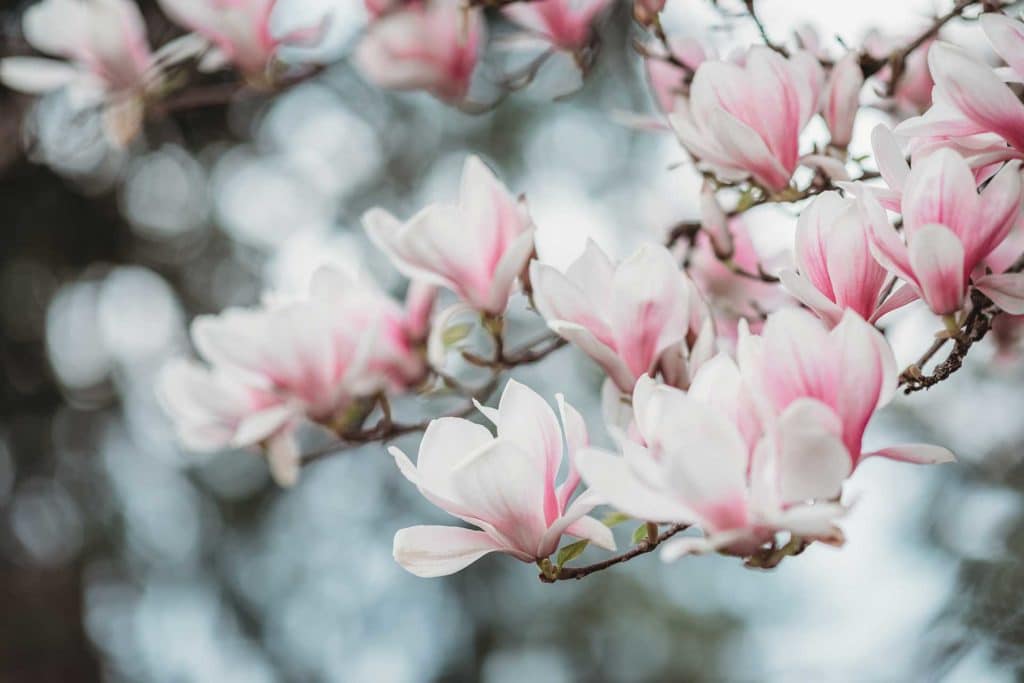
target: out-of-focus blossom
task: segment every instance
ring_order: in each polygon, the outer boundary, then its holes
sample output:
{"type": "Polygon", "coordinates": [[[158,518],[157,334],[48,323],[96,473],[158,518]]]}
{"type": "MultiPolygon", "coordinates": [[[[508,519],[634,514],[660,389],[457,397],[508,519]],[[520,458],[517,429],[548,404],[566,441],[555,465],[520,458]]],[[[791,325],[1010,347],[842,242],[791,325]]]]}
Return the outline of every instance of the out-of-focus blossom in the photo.
{"type": "Polygon", "coordinates": [[[852,466],[841,441],[839,420],[824,404],[807,398],[794,402],[762,433],[735,362],[722,354],[700,368],[688,393],[641,378],[633,393],[634,422],[641,441],[621,440],[624,458],[591,448],[581,452],[576,462],[589,489],[623,512],[641,519],[697,525],[705,532],[705,538],[678,538],[663,545],[662,558],[669,561],[685,554],[718,551],[743,556],[753,554],[782,529],[805,538],[841,542],[841,535],[834,522],[844,509],[833,501],[852,466]]]}
{"type": "Polygon", "coordinates": [[[886,283],[887,273],[871,254],[868,224],[855,200],[841,198],[838,192],[826,192],[815,198],[804,210],[798,219],[795,241],[795,252],[798,271],[785,270],[780,273],[782,284],[791,294],[813,310],[832,326],[839,324],[845,310],[851,310],[871,322],[916,298],[913,289],[905,287],[883,302],[879,300],[886,283]]]}
{"type": "Polygon", "coordinates": [[[769,317],[760,336],[744,335],[740,340],[738,355],[740,368],[766,424],[779,418],[793,405],[811,399],[834,413],[852,469],[872,454],[899,460],[923,464],[947,462],[955,459],[949,451],[941,447],[921,444],[908,444],[890,447],[871,453],[862,453],[863,435],[870,419],[876,411],[890,402],[897,388],[898,370],[890,347],[882,334],[852,311],[845,312],[839,324],[831,330],[807,311],[791,308],[777,312],[769,317]]]}
{"type": "Polygon", "coordinates": [[[425,90],[444,100],[462,101],[468,93],[472,76],[478,61],[480,48],[485,38],[485,22],[479,9],[465,9],[458,0],[433,0],[425,4],[413,4],[394,11],[373,22],[356,50],[356,64],[366,79],[381,87],[399,90],[425,90]]]}
{"type": "Polygon", "coordinates": [[[339,273],[325,269],[316,273],[308,299],[277,302],[260,308],[228,310],[216,316],[200,316],[192,324],[192,339],[204,364],[184,360],[172,362],[163,370],[157,391],[175,422],[179,438],[188,449],[208,451],[229,447],[265,446],[274,478],[282,485],[294,484],[298,475],[298,447],[294,432],[304,419],[343,431],[357,401],[376,392],[417,382],[425,369],[416,349],[409,316],[394,302],[375,289],[355,284],[339,273]]]}
{"type": "Polygon", "coordinates": [[[201,66],[212,70],[231,62],[249,76],[261,81],[268,76],[268,70],[281,46],[313,46],[321,39],[325,27],[324,23],[301,27],[275,37],[271,30],[271,17],[278,0],[159,0],[159,4],[172,20],[197,34],[214,46],[212,51],[204,56],[201,66]]]}
{"type": "Polygon", "coordinates": [[[406,4],[405,0],[364,0],[363,4],[370,16],[375,19],[391,12],[401,7],[406,4]]]}
{"type": "Polygon", "coordinates": [[[581,255],[564,274],[550,266],[535,261],[529,266],[535,305],[552,330],[581,349],[599,364],[621,391],[630,393],[638,377],[655,371],[663,352],[686,339],[690,321],[691,282],[680,270],[669,252],[659,245],[647,244],[616,266],[596,244],[590,241],[581,255]]]}
{"type": "Polygon", "coordinates": [[[170,44],[164,56],[155,55],[148,45],[145,26],[137,5],[131,0],[44,0],[26,9],[23,18],[23,32],[27,41],[39,51],[59,57],[66,61],[34,57],[11,57],[0,60],[0,82],[13,89],[32,94],[40,94],[66,87],[76,107],[84,108],[102,104],[106,131],[113,142],[123,144],[135,136],[142,122],[143,111],[142,98],[148,90],[160,83],[161,63],[172,60],[175,45],[170,44]]]}
{"type": "MultiPolygon", "coordinates": [[[[948,316],[961,310],[973,271],[1000,245],[1010,232],[1020,213],[1022,194],[1019,162],[1008,163],[989,183],[979,196],[975,179],[966,161],[952,150],[942,149],[915,163],[904,180],[901,204],[905,242],[901,239],[870,191],[862,192],[860,198],[870,225],[873,253],[882,265],[912,285],[935,313],[948,316]]],[[[1024,312],[1024,298],[1018,299],[1014,292],[1018,275],[999,275],[982,276],[974,281],[976,285],[1010,312],[1024,312]]]]}
{"type": "Polygon", "coordinates": [[[609,0],[533,0],[526,2],[516,2],[503,7],[502,12],[511,20],[536,34],[556,48],[570,52],[575,52],[584,48],[590,43],[595,19],[609,5],[609,0]]]}
{"type": "Polygon", "coordinates": [[[371,239],[389,256],[396,267],[407,276],[450,289],[479,311],[493,315],[503,314],[517,277],[524,271],[534,247],[533,241],[534,227],[523,202],[515,198],[478,157],[469,156],[464,165],[458,204],[441,203],[428,206],[404,223],[382,209],[372,209],[363,217],[364,225],[371,239]]]}
{"type": "Polygon", "coordinates": [[[647,48],[650,53],[645,57],[645,61],[649,82],[656,101],[662,112],[669,113],[675,109],[679,97],[684,93],[683,89],[687,75],[696,71],[699,66],[710,58],[708,49],[695,39],[687,38],[670,39],[671,54],[666,54],[661,44],[647,48]]]}
{"type": "Polygon", "coordinates": [[[859,108],[859,97],[864,81],[863,74],[859,64],[857,52],[850,52],[833,65],[822,95],[821,110],[831,135],[831,145],[843,149],[849,145],[852,135],[855,118],[859,108]]]}
{"type": "Polygon", "coordinates": [[[394,540],[394,558],[404,568],[417,576],[432,577],[453,574],[490,552],[504,552],[525,562],[535,562],[553,554],[564,534],[586,539],[607,550],[616,548],[610,529],[587,514],[599,500],[586,492],[569,503],[581,480],[573,464],[577,451],[589,444],[586,427],[581,415],[558,396],[564,432],[549,405],[529,388],[511,379],[504,389],[498,408],[479,408],[496,425],[496,437],[485,427],[461,418],[442,418],[432,421],[422,438],[416,465],[398,448],[389,449],[402,473],[433,504],[479,529],[443,526],[415,526],[397,531],[394,540]],[[562,484],[555,484],[567,449],[569,466],[562,484]]]}
{"type": "Polygon", "coordinates": [[[13,57],[0,60],[0,79],[9,87],[29,93],[40,93],[70,85],[76,86],[86,96],[141,91],[156,74],[154,57],[147,42],[144,22],[136,4],[131,0],[44,0],[26,9],[23,18],[23,33],[30,44],[42,52],[61,57],[68,61],[29,57],[13,57]]]}
{"type": "Polygon", "coordinates": [[[685,259],[688,264],[687,272],[710,305],[715,318],[717,340],[733,347],[738,335],[739,322],[743,320],[754,331],[759,330],[764,315],[792,303],[792,299],[775,284],[740,275],[732,271],[720,257],[731,253],[731,262],[748,273],[755,273],[765,266],[764,256],[756,249],[747,226],[742,217],[728,217],[718,203],[710,186],[704,186],[701,197],[701,230],[692,244],[685,245],[685,259]]]}
{"type": "Polygon", "coordinates": [[[786,187],[799,162],[799,136],[804,127],[817,110],[824,74],[818,62],[808,53],[797,52],[787,58],[765,46],[754,46],[746,53],[744,65],[721,61],[706,61],[697,69],[688,99],[675,108],[670,119],[680,141],[701,164],[723,179],[738,180],[750,177],[770,190],[777,191],[786,187]]]}
{"type": "MultiPolygon", "coordinates": [[[[905,57],[903,70],[897,82],[892,98],[898,109],[908,113],[918,113],[928,108],[932,101],[933,82],[928,67],[927,54],[935,39],[929,39],[905,57]]],[[[864,49],[872,58],[885,59],[894,51],[907,44],[908,37],[887,36],[874,31],[866,35],[862,43],[864,49]]],[[[881,89],[887,88],[892,76],[892,68],[887,64],[872,78],[881,84],[881,89]]]]}

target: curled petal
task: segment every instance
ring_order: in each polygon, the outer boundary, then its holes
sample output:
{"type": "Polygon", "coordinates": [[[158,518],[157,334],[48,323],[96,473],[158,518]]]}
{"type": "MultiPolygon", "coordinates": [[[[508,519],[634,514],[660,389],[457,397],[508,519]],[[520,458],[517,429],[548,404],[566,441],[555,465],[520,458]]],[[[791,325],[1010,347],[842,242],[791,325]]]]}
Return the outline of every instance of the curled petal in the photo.
{"type": "Polygon", "coordinates": [[[422,525],[399,530],[394,537],[393,555],[398,564],[414,575],[429,578],[449,575],[458,572],[487,554],[504,549],[482,531],[455,527],[422,525]]]}

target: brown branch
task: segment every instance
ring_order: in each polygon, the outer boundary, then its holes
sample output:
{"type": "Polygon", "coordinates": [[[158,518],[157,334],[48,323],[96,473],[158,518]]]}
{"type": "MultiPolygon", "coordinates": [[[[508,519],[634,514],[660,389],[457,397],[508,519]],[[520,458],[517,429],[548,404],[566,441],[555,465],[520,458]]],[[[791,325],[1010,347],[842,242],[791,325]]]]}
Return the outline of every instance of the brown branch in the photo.
{"type": "Polygon", "coordinates": [[[954,19],[961,16],[966,9],[973,5],[982,5],[984,9],[993,11],[1013,3],[1011,1],[989,0],[958,0],[948,12],[935,18],[929,27],[901,48],[894,51],[885,58],[876,58],[865,53],[860,59],[860,66],[865,79],[879,72],[887,65],[891,67],[891,71],[887,91],[890,96],[894,93],[897,83],[905,71],[907,58],[925,43],[936,36],[942,27],[954,19]]]}
{"type": "Polygon", "coordinates": [[[551,567],[548,573],[541,572],[538,577],[542,583],[553,583],[572,579],[580,580],[591,574],[630,560],[638,556],[651,552],[668,539],[690,527],[685,524],[674,524],[651,540],[650,538],[641,541],[629,550],[600,562],[578,567],[551,567]]]}
{"type": "Polygon", "coordinates": [[[489,360],[476,356],[472,356],[478,363],[493,370],[490,378],[482,387],[470,391],[450,378],[438,375],[450,386],[466,394],[466,403],[455,411],[414,423],[397,423],[392,420],[389,405],[383,396],[379,400],[383,416],[371,427],[342,433],[337,441],[302,455],[301,464],[306,465],[334,454],[346,451],[371,442],[388,441],[403,435],[424,431],[434,419],[442,417],[466,417],[475,411],[475,401],[485,401],[496,389],[501,372],[518,366],[537,362],[567,344],[565,340],[552,334],[506,353],[502,344],[496,344],[495,360],[489,360]]]}
{"type": "MultiPolygon", "coordinates": [[[[943,381],[961,368],[971,347],[984,338],[991,329],[995,319],[1004,312],[990,299],[977,289],[972,289],[970,294],[971,310],[965,318],[958,333],[954,336],[938,337],[916,362],[907,367],[900,375],[898,386],[903,387],[904,394],[910,394],[933,386],[943,381]],[[930,374],[924,374],[923,368],[951,338],[954,343],[953,348],[944,360],[936,366],[930,374]]],[[[1024,271],[1024,255],[1022,255],[1004,273],[1018,273],[1024,271]]]]}

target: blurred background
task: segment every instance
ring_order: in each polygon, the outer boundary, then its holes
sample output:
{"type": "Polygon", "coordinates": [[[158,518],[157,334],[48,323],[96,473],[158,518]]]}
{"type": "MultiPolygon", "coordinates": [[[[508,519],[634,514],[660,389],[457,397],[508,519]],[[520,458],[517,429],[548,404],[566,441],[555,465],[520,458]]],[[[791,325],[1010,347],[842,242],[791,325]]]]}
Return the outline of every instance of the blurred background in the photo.
{"type": "MultiPolygon", "coordinates": [[[[75,113],[59,94],[34,100],[0,90],[0,603],[0,681],[539,681],[1011,681],[1024,676],[1024,464],[1024,377],[1014,348],[981,346],[954,380],[895,404],[871,426],[868,444],[930,439],[956,450],[960,464],[927,469],[879,461],[860,468],[848,492],[857,502],[844,525],[849,543],[841,550],[815,546],[771,572],[748,570],[732,557],[693,558],[666,566],[650,555],[579,582],[542,586],[533,567],[492,555],[449,579],[424,580],[405,573],[390,558],[393,531],[415,523],[447,521],[397,473],[379,443],[310,466],[292,491],[273,486],[261,459],[245,452],[199,455],[181,451],[153,394],[155,374],[167,359],[190,353],[186,325],[195,314],[256,302],[262,290],[301,291],[314,269],[325,262],[359,265],[397,292],[404,285],[361,235],[359,216],[377,204],[405,217],[427,202],[453,196],[464,154],[480,153],[531,203],[541,258],[565,266],[591,236],[618,256],[697,213],[699,178],[670,134],[633,130],[615,122],[621,112],[654,113],[627,8],[618,6],[602,25],[602,52],[582,91],[555,102],[540,81],[481,116],[462,114],[422,94],[394,95],[365,84],[344,60],[365,20],[358,2],[284,2],[281,12],[329,8],[336,16],[321,56],[335,65],[286,93],[182,112],[155,122],[127,149],[111,148],[94,119],[75,113]]],[[[926,16],[950,3],[763,0],[758,7],[773,37],[785,40],[804,21],[853,45],[877,22],[891,35],[914,34],[926,16]]],[[[606,440],[598,417],[599,372],[579,354],[567,348],[516,375],[548,397],[560,390],[587,415],[596,440],[606,440]]],[[[756,38],[748,19],[726,19],[705,0],[669,0],[666,28],[727,49],[756,38]]],[[[790,243],[794,212],[766,207],[750,216],[752,237],[768,253],[790,243]]],[[[891,327],[901,365],[921,352],[937,322],[913,309],[891,327]]],[[[6,2],[0,10],[0,40],[5,54],[24,52],[19,25],[26,2],[6,2]]],[[[867,152],[867,131],[885,115],[861,114],[853,151],[867,152]]],[[[150,4],[144,3],[154,44],[173,32],[150,4]]],[[[415,436],[399,443],[414,451],[415,436]]]]}

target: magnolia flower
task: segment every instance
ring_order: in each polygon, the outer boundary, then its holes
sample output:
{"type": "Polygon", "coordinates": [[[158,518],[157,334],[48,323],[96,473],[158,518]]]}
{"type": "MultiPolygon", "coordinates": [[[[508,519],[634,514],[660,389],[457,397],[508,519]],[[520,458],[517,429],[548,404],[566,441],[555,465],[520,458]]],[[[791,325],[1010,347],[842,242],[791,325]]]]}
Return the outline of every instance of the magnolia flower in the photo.
{"type": "Polygon", "coordinates": [[[7,87],[35,94],[73,85],[78,95],[87,99],[97,98],[105,93],[140,93],[157,74],[155,58],[147,42],[144,22],[136,4],[130,0],[43,0],[24,11],[23,32],[29,44],[42,52],[61,57],[68,61],[29,57],[12,57],[0,60],[0,78],[7,87]]]}
{"type": "MultiPolygon", "coordinates": [[[[950,149],[942,149],[915,163],[903,182],[901,205],[905,243],[889,222],[882,208],[869,191],[862,193],[860,198],[871,229],[871,245],[874,255],[883,266],[912,285],[934,312],[940,315],[954,314],[962,308],[972,273],[1006,238],[1020,213],[1022,190],[1019,162],[1010,162],[992,179],[980,195],[976,189],[975,179],[966,161],[950,149]]],[[[973,283],[1009,312],[1024,312],[1024,289],[1017,274],[981,276],[973,283]]]]}
{"type": "Polygon", "coordinates": [[[742,556],[751,555],[783,529],[806,538],[837,542],[842,538],[834,523],[843,508],[833,502],[852,467],[839,436],[841,426],[831,410],[817,401],[805,398],[795,402],[765,431],[761,431],[735,363],[722,354],[700,368],[688,393],[655,383],[646,376],[638,381],[632,395],[635,426],[642,443],[621,439],[624,457],[589,448],[578,454],[577,465],[590,490],[627,514],[642,519],[700,526],[706,538],[677,538],[663,545],[662,558],[668,561],[688,553],[719,551],[742,556]]]}
{"type": "MultiPolygon", "coordinates": [[[[962,137],[994,132],[1012,146],[1018,155],[1024,151],[1024,105],[996,72],[990,66],[976,59],[960,48],[944,43],[935,43],[928,53],[928,61],[935,84],[932,107],[921,116],[903,122],[895,129],[902,134],[912,136],[940,137],[945,136],[962,137]]],[[[1020,23],[1005,17],[989,14],[983,15],[982,26],[996,51],[1013,66],[1021,64],[1020,56],[1024,37],[1016,26],[1020,23]]]]}
{"type": "Polygon", "coordinates": [[[425,90],[444,100],[462,101],[468,92],[472,75],[477,63],[479,50],[485,35],[485,22],[479,9],[466,10],[458,0],[433,0],[425,5],[414,4],[395,10],[372,23],[356,51],[356,63],[365,78],[381,87],[399,90],[425,90]]]}
{"type": "Polygon", "coordinates": [[[309,298],[250,309],[230,309],[216,316],[200,316],[192,324],[192,339],[205,365],[192,361],[177,360],[163,369],[157,392],[175,423],[180,440],[190,450],[211,451],[229,447],[266,446],[272,473],[281,485],[292,485],[298,477],[298,447],[294,432],[305,419],[343,431],[351,409],[359,399],[385,389],[404,387],[419,380],[425,370],[411,334],[413,319],[381,293],[349,281],[339,273],[325,269],[315,275],[309,298]]]}
{"type": "Polygon", "coordinates": [[[250,77],[263,78],[281,46],[309,46],[319,42],[325,27],[323,23],[301,27],[276,37],[271,31],[270,20],[278,0],[158,0],[162,8],[172,20],[197,34],[214,46],[214,50],[203,57],[202,67],[212,70],[231,62],[250,77]]]}
{"type": "Polygon", "coordinates": [[[564,274],[549,266],[534,260],[529,267],[536,308],[554,332],[577,346],[597,362],[622,392],[630,393],[638,377],[655,371],[663,352],[685,339],[690,321],[690,303],[693,285],[680,270],[669,252],[659,245],[646,244],[618,265],[614,265],[596,243],[589,241],[583,253],[564,274]]]}
{"type": "Polygon", "coordinates": [[[863,435],[872,415],[892,400],[897,387],[898,372],[891,348],[878,330],[851,311],[846,311],[839,323],[831,331],[811,314],[801,309],[792,308],[773,313],[768,319],[760,336],[741,335],[738,351],[739,365],[765,424],[778,419],[793,405],[810,398],[831,410],[841,428],[839,433],[853,469],[867,457],[874,455],[921,464],[948,462],[954,459],[952,453],[942,447],[920,444],[899,445],[868,453],[861,452],[863,435]]]}
{"type": "Polygon", "coordinates": [[[849,52],[832,67],[822,95],[821,111],[831,133],[831,145],[844,149],[849,145],[852,135],[855,117],[859,109],[859,95],[864,82],[863,72],[860,67],[857,52],[849,52]]]}
{"type": "Polygon", "coordinates": [[[529,2],[516,2],[502,7],[502,13],[516,23],[538,35],[558,49],[573,52],[583,49],[590,43],[594,19],[609,5],[609,0],[534,0],[529,2]]]}
{"type": "Polygon", "coordinates": [[[477,156],[469,156],[463,167],[459,204],[440,203],[426,207],[404,223],[382,209],[372,209],[364,215],[363,222],[369,236],[391,259],[396,268],[411,278],[448,288],[479,311],[493,315],[503,314],[516,280],[525,268],[533,250],[534,227],[523,202],[517,200],[477,156]]]}
{"type": "Polygon", "coordinates": [[[783,270],[779,277],[787,291],[806,305],[832,326],[839,324],[845,310],[852,310],[863,318],[872,322],[916,298],[912,288],[905,287],[883,302],[881,298],[888,272],[871,255],[868,225],[856,201],[840,197],[839,193],[833,191],[820,194],[802,212],[797,222],[795,249],[798,271],[783,270]]]}
{"type": "Polygon", "coordinates": [[[415,526],[397,531],[394,540],[394,558],[404,568],[417,576],[434,577],[455,573],[490,552],[502,552],[528,563],[549,557],[557,548],[563,533],[590,541],[611,551],[616,547],[610,529],[588,514],[598,500],[586,493],[569,503],[581,480],[573,465],[576,452],[588,444],[587,430],[580,414],[558,396],[565,441],[563,450],[563,431],[547,402],[526,386],[510,379],[504,390],[497,409],[479,407],[485,416],[495,424],[497,435],[493,436],[487,428],[461,418],[440,418],[431,422],[422,439],[416,465],[398,448],[389,449],[403,475],[433,504],[479,529],[443,526],[415,526]],[[561,485],[555,485],[566,449],[568,453],[568,471],[561,485]]]}
{"type": "Polygon", "coordinates": [[[798,164],[800,132],[817,110],[823,73],[817,61],[807,53],[797,52],[787,58],[765,46],[754,46],[747,53],[744,65],[721,61],[706,61],[698,68],[691,87],[689,99],[675,108],[670,120],[680,141],[701,163],[723,179],[737,180],[750,177],[773,192],[785,188],[798,164]]]}

